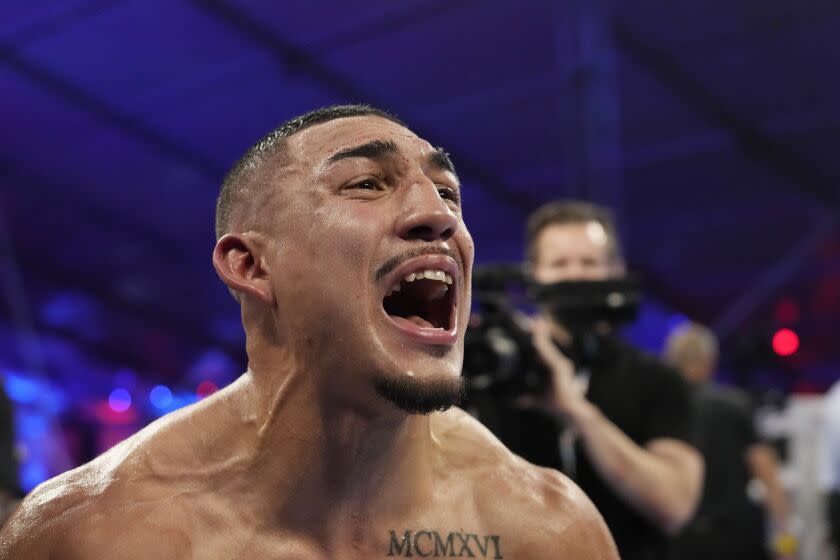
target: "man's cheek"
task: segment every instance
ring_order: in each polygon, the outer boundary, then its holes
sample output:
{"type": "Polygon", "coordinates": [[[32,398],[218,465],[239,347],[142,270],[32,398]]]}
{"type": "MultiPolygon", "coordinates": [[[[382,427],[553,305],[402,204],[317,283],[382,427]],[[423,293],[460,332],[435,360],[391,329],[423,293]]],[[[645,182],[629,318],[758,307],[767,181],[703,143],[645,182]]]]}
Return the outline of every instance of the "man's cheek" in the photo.
{"type": "Polygon", "coordinates": [[[358,209],[342,212],[332,216],[326,224],[325,231],[332,232],[340,256],[357,270],[367,265],[379,244],[376,238],[379,233],[377,214],[371,209],[362,211],[358,209]]]}

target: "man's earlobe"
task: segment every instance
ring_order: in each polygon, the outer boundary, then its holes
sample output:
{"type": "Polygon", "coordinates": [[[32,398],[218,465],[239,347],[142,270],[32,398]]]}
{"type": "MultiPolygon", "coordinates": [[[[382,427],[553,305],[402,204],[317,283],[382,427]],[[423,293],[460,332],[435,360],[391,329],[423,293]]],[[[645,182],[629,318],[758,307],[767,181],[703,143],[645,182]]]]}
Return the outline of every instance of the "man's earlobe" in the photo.
{"type": "Polygon", "coordinates": [[[262,254],[266,244],[257,236],[246,234],[227,234],[218,240],[213,252],[213,261],[214,267],[222,280],[229,288],[241,296],[250,295],[266,303],[271,303],[273,297],[265,260],[262,254]]]}

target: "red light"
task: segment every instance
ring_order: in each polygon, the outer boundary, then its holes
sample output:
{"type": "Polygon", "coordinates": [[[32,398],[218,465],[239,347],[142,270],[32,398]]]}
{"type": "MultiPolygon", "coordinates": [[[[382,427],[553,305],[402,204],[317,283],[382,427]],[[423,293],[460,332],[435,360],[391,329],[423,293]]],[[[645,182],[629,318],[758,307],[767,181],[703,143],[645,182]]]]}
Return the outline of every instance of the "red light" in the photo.
{"type": "Polygon", "coordinates": [[[780,329],[773,335],[772,342],[772,346],[775,353],[781,356],[789,356],[793,354],[798,350],[800,342],[798,335],[793,331],[789,329],[780,329]]]}
{"type": "Polygon", "coordinates": [[[118,412],[111,407],[107,401],[102,401],[95,404],[93,408],[93,412],[97,420],[102,424],[115,425],[127,425],[136,423],[138,420],[138,412],[132,407],[122,412],[118,412]]]}
{"type": "Polygon", "coordinates": [[[219,389],[217,385],[211,381],[205,380],[200,383],[197,387],[196,392],[197,396],[201,399],[206,397],[214,393],[219,389]]]}

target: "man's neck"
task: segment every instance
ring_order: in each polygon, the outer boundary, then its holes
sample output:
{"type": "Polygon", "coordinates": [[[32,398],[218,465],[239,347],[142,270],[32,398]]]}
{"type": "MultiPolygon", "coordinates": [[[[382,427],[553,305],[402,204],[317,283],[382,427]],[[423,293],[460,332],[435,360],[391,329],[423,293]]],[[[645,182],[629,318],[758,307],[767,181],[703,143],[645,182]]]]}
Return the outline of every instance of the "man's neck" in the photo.
{"type": "Polygon", "coordinates": [[[432,495],[432,417],[409,415],[389,409],[390,405],[383,403],[384,412],[375,414],[338,402],[318,390],[318,374],[275,366],[272,371],[263,370],[249,371],[231,389],[239,394],[244,415],[249,415],[250,422],[242,426],[250,459],[240,471],[243,487],[236,489],[247,493],[258,514],[268,516],[279,524],[312,528],[329,526],[334,518],[348,519],[348,512],[359,517],[369,516],[371,511],[384,512],[387,517],[398,517],[417,507],[423,496],[432,495]]]}

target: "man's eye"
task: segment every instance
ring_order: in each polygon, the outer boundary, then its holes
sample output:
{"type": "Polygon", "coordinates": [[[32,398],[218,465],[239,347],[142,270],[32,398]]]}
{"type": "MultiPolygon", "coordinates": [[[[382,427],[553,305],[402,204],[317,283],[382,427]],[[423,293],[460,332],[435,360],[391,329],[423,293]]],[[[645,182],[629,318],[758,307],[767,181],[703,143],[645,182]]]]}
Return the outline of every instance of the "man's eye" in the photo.
{"type": "Polygon", "coordinates": [[[450,200],[456,203],[460,203],[460,197],[459,193],[455,190],[451,188],[447,187],[439,187],[438,191],[441,198],[450,200]]]}
{"type": "Polygon", "coordinates": [[[352,184],[347,187],[353,189],[374,190],[378,190],[378,182],[373,179],[366,179],[352,184]]]}

